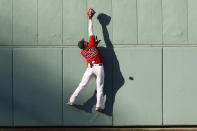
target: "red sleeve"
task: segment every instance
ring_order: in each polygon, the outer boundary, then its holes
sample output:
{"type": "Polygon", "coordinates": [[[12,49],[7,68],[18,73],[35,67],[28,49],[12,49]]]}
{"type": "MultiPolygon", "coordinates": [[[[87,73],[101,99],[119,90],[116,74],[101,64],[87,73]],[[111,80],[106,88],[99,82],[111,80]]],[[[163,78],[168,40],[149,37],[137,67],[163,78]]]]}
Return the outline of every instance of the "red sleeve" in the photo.
{"type": "Polygon", "coordinates": [[[89,42],[88,46],[97,46],[96,43],[95,36],[93,35],[92,34],[89,38],[89,42]]]}
{"type": "Polygon", "coordinates": [[[85,57],[84,53],[84,49],[83,51],[82,49],[81,54],[84,58],[85,57]]]}

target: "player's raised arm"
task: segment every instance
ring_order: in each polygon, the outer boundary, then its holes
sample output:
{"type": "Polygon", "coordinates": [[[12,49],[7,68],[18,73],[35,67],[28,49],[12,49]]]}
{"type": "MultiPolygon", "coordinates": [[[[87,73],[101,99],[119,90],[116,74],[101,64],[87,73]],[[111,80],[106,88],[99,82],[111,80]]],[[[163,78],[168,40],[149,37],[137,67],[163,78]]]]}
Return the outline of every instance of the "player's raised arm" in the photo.
{"type": "Polygon", "coordinates": [[[89,20],[89,24],[88,28],[89,36],[94,35],[93,30],[93,26],[92,17],[94,16],[95,12],[92,8],[89,8],[87,12],[87,15],[89,20]]]}
{"type": "Polygon", "coordinates": [[[93,30],[93,26],[92,19],[89,19],[89,28],[88,26],[89,36],[90,36],[94,35],[93,30]]]}

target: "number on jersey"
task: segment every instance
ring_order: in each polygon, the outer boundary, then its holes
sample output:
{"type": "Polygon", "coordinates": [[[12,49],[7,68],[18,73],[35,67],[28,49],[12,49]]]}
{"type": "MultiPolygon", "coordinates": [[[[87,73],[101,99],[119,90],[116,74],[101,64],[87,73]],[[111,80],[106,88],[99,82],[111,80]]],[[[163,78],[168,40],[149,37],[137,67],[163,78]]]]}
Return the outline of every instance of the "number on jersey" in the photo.
{"type": "Polygon", "coordinates": [[[84,52],[84,55],[89,59],[93,58],[91,57],[94,56],[97,54],[97,51],[95,47],[91,47],[89,50],[84,52]]]}

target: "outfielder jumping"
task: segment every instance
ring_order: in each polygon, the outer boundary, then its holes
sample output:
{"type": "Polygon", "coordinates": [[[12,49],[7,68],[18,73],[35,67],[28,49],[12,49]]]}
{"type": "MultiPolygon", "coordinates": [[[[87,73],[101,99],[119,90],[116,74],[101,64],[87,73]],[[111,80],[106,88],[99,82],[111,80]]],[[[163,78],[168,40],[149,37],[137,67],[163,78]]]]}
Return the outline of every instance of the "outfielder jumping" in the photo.
{"type": "Polygon", "coordinates": [[[81,50],[81,55],[86,59],[87,63],[87,67],[86,71],[83,76],[81,81],[77,88],[71,96],[70,99],[68,103],[69,105],[73,106],[75,101],[77,97],[84,88],[93,77],[96,76],[97,94],[97,100],[96,107],[96,111],[101,112],[104,110],[101,108],[103,101],[103,95],[104,77],[104,69],[103,65],[102,58],[100,51],[97,46],[98,42],[97,37],[96,39],[93,32],[93,28],[92,17],[94,16],[95,12],[92,8],[89,8],[87,12],[87,14],[89,21],[89,25],[88,29],[89,33],[89,43],[83,39],[78,42],[78,47],[83,50],[81,50]]]}

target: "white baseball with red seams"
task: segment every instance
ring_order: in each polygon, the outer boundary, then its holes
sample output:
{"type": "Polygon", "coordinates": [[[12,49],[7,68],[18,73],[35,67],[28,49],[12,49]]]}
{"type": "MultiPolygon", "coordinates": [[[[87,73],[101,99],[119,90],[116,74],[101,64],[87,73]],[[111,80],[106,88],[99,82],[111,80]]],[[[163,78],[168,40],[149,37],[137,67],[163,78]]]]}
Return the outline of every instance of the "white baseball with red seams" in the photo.
{"type": "Polygon", "coordinates": [[[91,19],[89,19],[89,25],[88,29],[89,33],[89,42],[87,47],[81,51],[81,55],[86,59],[88,67],[87,67],[86,71],[83,76],[81,81],[77,88],[71,96],[70,98],[70,102],[73,103],[74,103],[77,97],[80,93],[86,86],[91,79],[91,78],[96,77],[97,93],[97,100],[96,107],[99,108],[102,106],[103,102],[103,95],[104,77],[104,68],[102,62],[102,57],[100,51],[97,46],[95,37],[93,31],[93,24],[91,19]]]}

